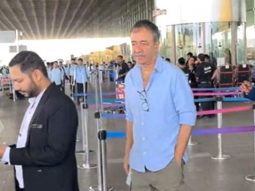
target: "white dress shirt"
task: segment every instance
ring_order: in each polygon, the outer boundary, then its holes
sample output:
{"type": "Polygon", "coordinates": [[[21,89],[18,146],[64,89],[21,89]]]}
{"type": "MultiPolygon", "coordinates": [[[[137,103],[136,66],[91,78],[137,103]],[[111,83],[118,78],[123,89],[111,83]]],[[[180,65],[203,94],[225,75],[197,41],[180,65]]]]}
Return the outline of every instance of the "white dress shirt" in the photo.
{"type": "MultiPolygon", "coordinates": [[[[29,105],[26,111],[22,121],[21,126],[18,137],[17,141],[16,148],[24,148],[26,145],[29,127],[29,125],[36,109],[41,98],[45,90],[44,90],[36,97],[30,98],[28,99],[29,105]]],[[[23,170],[21,165],[15,165],[16,174],[16,178],[19,184],[19,188],[23,189],[24,187],[23,170]]],[[[10,147],[7,147],[1,160],[1,161],[6,163],[10,163],[10,147]]]]}

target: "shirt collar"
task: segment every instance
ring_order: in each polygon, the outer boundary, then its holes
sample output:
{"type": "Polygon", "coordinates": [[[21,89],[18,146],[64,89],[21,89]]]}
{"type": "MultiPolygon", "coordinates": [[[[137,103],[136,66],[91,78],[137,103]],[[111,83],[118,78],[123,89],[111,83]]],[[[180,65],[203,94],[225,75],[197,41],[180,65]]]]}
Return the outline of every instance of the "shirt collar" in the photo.
{"type": "Polygon", "coordinates": [[[159,55],[156,60],[155,69],[154,68],[155,72],[162,72],[163,70],[163,62],[165,62],[159,55]]]}
{"type": "MultiPolygon", "coordinates": [[[[159,55],[156,60],[156,63],[154,69],[155,72],[162,72],[163,70],[163,62],[165,62],[164,59],[162,59],[159,55]]],[[[141,69],[141,65],[139,64],[136,65],[141,69]]]]}

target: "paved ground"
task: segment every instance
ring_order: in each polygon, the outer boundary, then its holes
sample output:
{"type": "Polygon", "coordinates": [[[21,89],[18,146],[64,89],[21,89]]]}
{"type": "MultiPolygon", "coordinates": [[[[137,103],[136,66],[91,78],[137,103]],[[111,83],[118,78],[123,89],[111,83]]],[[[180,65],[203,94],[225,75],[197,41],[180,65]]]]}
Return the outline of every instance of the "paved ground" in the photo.
{"type": "MultiPolygon", "coordinates": [[[[199,144],[189,147],[188,150],[190,155],[190,159],[185,168],[185,174],[188,190],[193,191],[255,191],[255,182],[248,182],[243,178],[249,174],[255,174],[254,143],[254,133],[239,133],[239,134],[222,135],[223,153],[232,156],[228,159],[224,160],[214,160],[210,157],[217,156],[218,152],[217,136],[206,136],[194,137],[191,139],[199,144]]],[[[8,144],[16,142],[17,133],[27,104],[27,100],[19,100],[14,102],[6,96],[0,96],[0,143],[6,142],[8,144]]],[[[127,191],[128,187],[125,184],[126,176],[122,168],[122,159],[124,151],[124,139],[107,140],[107,176],[108,184],[119,191],[127,191]]],[[[246,112],[240,112],[224,115],[223,120],[223,126],[228,127],[233,126],[237,127],[240,126],[252,125],[253,121],[253,115],[251,110],[246,112]]],[[[96,155],[97,145],[96,135],[97,127],[93,115],[95,111],[89,111],[88,127],[89,149],[95,152],[90,152],[90,163],[97,163],[97,159],[96,155]]],[[[98,185],[97,172],[97,168],[88,170],[79,169],[79,178],[80,190],[88,190],[89,186],[94,185],[98,185]]],[[[13,172],[12,167],[8,166],[0,165],[0,191],[13,191],[13,172]]],[[[121,120],[103,120],[102,123],[104,128],[112,130],[125,131],[125,122],[121,120]]],[[[217,126],[217,117],[213,118],[207,118],[199,119],[195,128],[211,128],[217,126]]],[[[82,143],[81,128],[79,128],[77,143],[77,151],[82,149],[82,143]]],[[[84,155],[77,154],[78,165],[84,164],[84,155]]],[[[225,103],[223,107],[231,107],[237,105],[244,105],[248,103],[225,103]]],[[[107,83],[103,91],[111,91],[114,89],[107,83]]]]}

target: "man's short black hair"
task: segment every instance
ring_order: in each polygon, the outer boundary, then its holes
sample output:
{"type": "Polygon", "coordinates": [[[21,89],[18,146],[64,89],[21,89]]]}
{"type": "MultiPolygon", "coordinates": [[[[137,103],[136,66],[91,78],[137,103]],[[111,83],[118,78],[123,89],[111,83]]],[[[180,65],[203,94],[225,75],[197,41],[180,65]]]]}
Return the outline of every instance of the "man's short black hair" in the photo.
{"type": "Polygon", "coordinates": [[[178,60],[178,64],[183,65],[185,65],[185,59],[182,57],[181,56],[178,60]]]}
{"type": "Polygon", "coordinates": [[[134,29],[141,28],[145,28],[151,31],[153,35],[154,41],[155,42],[159,42],[160,38],[160,32],[157,26],[158,25],[156,25],[152,22],[148,20],[140,20],[138,21],[137,21],[131,29],[131,33],[134,29]]]}
{"type": "Polygon", "coordinates": [[[210,57],[208,54],[207,54],[204,54],[206,60],[207,58],[209,61],[210,57]]]}
{"type": "Polygon", "coordinates": [[[199,58],[200,61],[203,62],[205,61],[205,55],[201,53],[196,57],[199,58]]]}
{"type": "Polygon", "coordinates": [[[40,56],[36,53],[32,51],[22,51],[17,54],[12,59],[9,64],[9,68],[10,67],[17,65],[20,65],[20,68],[21,72],[26,73],[33,71],[36,69],[40,70],[43,74],[45,77],[49,77],[48,76],[45,64],[44,63],[40,56]]]}
{"type": "Polygon", "coordinates": [[[167,58],[164,59],[168,62],[171,62],[171,59],[167,57],[167,58]]]}
{"type": "Polygon", "coordinates": [[[191,56],[189,57],[193,56],[193,53],[192,52],[188,52],[187,55],[187,56],[191,56]]]}

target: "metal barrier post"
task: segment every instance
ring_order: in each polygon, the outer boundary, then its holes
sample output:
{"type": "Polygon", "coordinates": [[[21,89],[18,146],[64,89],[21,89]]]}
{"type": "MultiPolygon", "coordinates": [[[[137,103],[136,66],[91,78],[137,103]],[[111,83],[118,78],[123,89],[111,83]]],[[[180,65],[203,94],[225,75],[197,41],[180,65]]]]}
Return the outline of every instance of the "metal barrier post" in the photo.
{"type": "Polygon", "coordinates": [[[12,81],[11,80],[9,81],[10,93],[12,92],[13,96],[13,101],[15,102],[17,99],[14,86],[12,81]]]}
{"type": "Polygon", "coordinates": [[[101,160],[102,164],[100,164],[102,172],[102,191],[105,191],[109,189],[107,189],[107,185],[106,174],[107,174],[106,169],[106,159],[107,161],[106,152],[106,131],[104,130],[100,130],[98,133],[98,138],[100,142],[101,154],[101,160]]]}
{"type": "Polygon", "coordinates": [[[88,169],[95,168],[98,166],[95,164],[90,164],[90,156],[89,158],[90,152],[89,148],[88,135],[88,105],[81,102],[81,117],[82,135],[82,145],[83,151],[85,154],[85,160],[83,164],[78,166],[79,169],[88,169]]]}
{"type": "MultiPolygon", "coordinates": [[[[218,155],[216,156],[210,157],[213,159],[218,160],[222,160],[230,158],[230,157],[231,156],[222,154],[222,136],[220,133],[217,135],[218,139],[218,155]]],[[[217,126],[220,130],[222,127],[222,113],[217,113],[217,126]]],[[[217,104],[217,108],[218,110],[222,109],[222,97],[218,97],[216,98],[217,104]]]]}
{"type": "MultiPolygon", "coordinates": [[[[245,180],[255,182],[255,175],[247,175],[246,177],[245,175],[245,180]]],[[[253,105],[253,123],[255,126],[255,105],[253,105]]],[[[255,149],[255,131],[254,133],[254,137],[253,135],[254,143],[254,151],[255,149]]],[[[254,158],[255,156],[255,150],[254,152],[254,158]]]]}
{"type": "MultiPolygon", "coordinates": [[[[103,151],[104,147],[99,139],[98,138],[97,145],[98,143],[97,158],[97,162],[98,166],[97,170],[98,174],[98,185],[89,187],[89,191],[102,191],[113,190],[113,188],[107,188],[106,184],[105,186],[104,184],[104,180],[103,176],[105,172],[107,171],[103,170],[103,159],[104,161],[106,161],[105,157],[104,159],[102,157],[102,153],[106,153],[107,152],[103,151]]],[[[95,116],[96,122],[97,130],[98,134],[101,130],[102,132],[102,123],[100,115],[100,111],[101,107],[98,106],[102,105],[102,103],[100,97],[98,90],[100,85],[99,78],[99,70],[96,70],[95,75],[96,75],[95,88],[95,94],[96,108],[97,112],[95,112],[95,116]]]]}
{"type": "Polygon", "coordinates": [[[3,83],[2,80],[3,82],[1,75],[0,77],[0,96],[3,95],[4,95],[4,86],[1,84],[3,83]]]}

